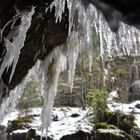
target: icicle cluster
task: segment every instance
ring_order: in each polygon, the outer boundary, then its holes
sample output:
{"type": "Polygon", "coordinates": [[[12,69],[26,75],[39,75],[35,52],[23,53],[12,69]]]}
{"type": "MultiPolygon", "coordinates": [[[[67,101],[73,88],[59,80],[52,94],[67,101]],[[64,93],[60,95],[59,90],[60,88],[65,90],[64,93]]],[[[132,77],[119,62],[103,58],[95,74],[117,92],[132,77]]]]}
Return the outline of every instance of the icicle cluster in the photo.
{"type": "MultiPolygon", "coordinates": [[[[102,14],[98,11],[96,9],[93,5],[89,5],[86,9],[81,1],[82,0],[54,0],[49,8],[51,9],[55,7],[56,22],[61,21],[65,6],[67,2],[67,7],[69,11],[69,35],[67,43],[67,54],[68,76],[68,83],[70,87],[70,91],[72,92],[73,85],[77,59],[79,54],[84,46],[87,51],[89,59],[89,70],[91,71],[92,62],[93,56],[93,50],[94,52],[93,45],[94,37],[92,37],[93,27],[99,36],[100,40],[100,56],[102,60],[106,57],[112,58],[116,55],[126,55],[137,54],[139,53],[139,49],[137,46],[136,42],[139,43],[138,37],[139,33],[136,29],[127,25],[120,23],[120,28],[118,33],[113,33],[110,29],[102,14]]],[[[61,54],[58,48],[51,53],[41,65],[42,69],[41,76],[41,88],[42,94],[44,101],[42,116],[42,131],[47,130],[50,124],[51,118],[51,110],[53,106],[53,102],[57,91],[58,78],[61,71],[60,67],[60,63],[62,63],[61,58],[62,52],[61,54]],[[60,55],[55,55],[56,53],[60,55]]]]}
{"type": "MultiPolygon", "coordinates": [[[[11,31],[9,33],[4,39],[6,49],[6,53],[2,62],[0,69],[0,79],[5,69],[8,70],[11,65],[12,67],[12,69],[9,81],[10,82],[15,71],[16,66],[19,58],[20,52],[20,50],[24,47],[24,43],[26,38],[26,34],[31,24],[32,17],[34,13],[34,8],[32,8],[31,11],[20,13],[19,12],[16,19],[12,21],[11,31]],[[16,26],[15,23],[18,18],[21,18],[21,22],[20,25],[16,26]]],[[[0,110],[0,121],[2,120],[4,115],[15,106],[17,100],[19,95],[20,86],[18,87],[17,87],[9,93],[8,88],[6,87],[1,78],[0,83],[0,90],[1,88],[0,95],[0,105],[1,103],[0,110]],[[9,97],[8,93],[9,94],[11,95],[9,97]]],[[[2,32],[5,30],[6,26],[5,26],[1,32],[2,32]]],[[[6,25],[8,25],[7,23],[6,25]]]]}
{"type": "Polygon", "coordinates": [[[34,8],[31,8],[33,9],[29,12],[27,12],[21,13],[21,24],[17,26],[14,25],[16,21],[13,21],[13,22],[10,33],[8,35],[4,40],[6,48],[6,53],[3,61],[1,65],[0,72],[0,78],[3,73],[3,72],[7,67],[7,71],[11,65],[12,66],[12,70],[9,82],[10,82],[14,73],[18,60],[20,54],[20,50],[23,48],[26,37],[26,34],[31,24],[32,16],[34,13],[34,8]],[[12,42],[10,41],[11,39],[12,41],[12,42]]]}
{"type": "Polygon", "coordinates": [[[139,46],[138,48],[140,41],[139,36],[139,32],[136,28],[128,26],[123,23],[120,23],[120,28],[118,32],[119,33],[113,33],[111,30],[102,13],[95,8],[94,6],[89,4],[87,7],[84,6],[81,0],[54,0],[51,6],[49,7],[55,7],[55,14],[57,21],[62,19],[62,14],[64,11],[66,3],[67,3],[67,7],[69,11],[69,31],[68,46],[70,46],[68,50],[68,56],[69,54],[68,61],[68,70],[69,84],[71,88],[71,92],[72,91],[75,67],[78,55],[78,53],[82,51],[82,46],[86,46],[83,48],[88,50],[87,51],[89,59],[89,69],[91,72],[91,69],[93,57],[94,45],[93,47],[94,38],[92,35],[93,31],[93,27],[94,28],[99,37],[100,41],[100,57],[102,60],[107,57],[112,58],[116,56],[131,55],[138,55],[139,53],[139,46]]]}

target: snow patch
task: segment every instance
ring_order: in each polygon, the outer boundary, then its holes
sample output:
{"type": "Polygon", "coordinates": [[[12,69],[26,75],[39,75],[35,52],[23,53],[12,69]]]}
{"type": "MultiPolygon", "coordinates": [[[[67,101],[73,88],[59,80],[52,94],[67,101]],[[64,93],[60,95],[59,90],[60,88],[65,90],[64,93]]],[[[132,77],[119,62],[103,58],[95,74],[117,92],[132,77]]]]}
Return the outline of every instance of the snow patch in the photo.
{"type": "Polygon", "coordinates": [[[114,91],[110,93],[108,100],[108,107],[110,110],[111,111],[120,111],[126,114],[133,114],[135,117],[135,122],[140,129],[140,108],[138,108],[135,106],[139,104],[140,106],[140,100],[135,101],[131,103],[127,103],[127,104],[125,103],[117,102],[112,99],[114,98],[118,98],[119,100],[118,94],[117,96],[117,91],[114,91]]]}

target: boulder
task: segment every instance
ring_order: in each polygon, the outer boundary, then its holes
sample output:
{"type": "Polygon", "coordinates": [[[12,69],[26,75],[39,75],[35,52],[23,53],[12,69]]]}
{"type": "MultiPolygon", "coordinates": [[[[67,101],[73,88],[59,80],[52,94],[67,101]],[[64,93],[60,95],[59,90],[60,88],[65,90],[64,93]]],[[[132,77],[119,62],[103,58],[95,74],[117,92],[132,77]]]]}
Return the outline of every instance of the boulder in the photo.
{"type": "Polygon", "coordinates": [[[84,131],[79,131],[73,134],[67,135],[62,137],[60,140],[88,140],[86,139],[91,140],[92,140],[91,137],[92,139],[92,135],[90,133],[82,132],[84,131]]]}

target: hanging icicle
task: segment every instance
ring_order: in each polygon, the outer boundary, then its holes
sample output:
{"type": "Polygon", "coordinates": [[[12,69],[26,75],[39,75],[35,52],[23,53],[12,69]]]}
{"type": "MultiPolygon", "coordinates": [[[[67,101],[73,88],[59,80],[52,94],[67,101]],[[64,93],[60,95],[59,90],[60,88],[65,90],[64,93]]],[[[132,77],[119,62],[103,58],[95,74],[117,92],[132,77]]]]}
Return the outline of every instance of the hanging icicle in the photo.
{"type": "Polygon", "coordinates": [[[4,40],[4,41],[6,48],[6,53],[3,61],[0,68],[0,78],[7,67],[7,71],[11,65],[12,66],[12,70],[9,81],[10,82],[15,71],[16,66],[19,58],[20,52],[20,50],[24,47],[24,43],[26,38],[26,34],[31,24],[32,17],[35,11],[34,10],[34,6],[30,12],[27,12],[21,13],[21,24],[18,26],[14,26],[15,21],[13,21],[12,29],[11,30],[7,37],[4,40]],[[10,41],[11,39],[12,41],[12,42],[10,41]]]}
{"type": "Polygon", "coordinates": [[[39,64],[39,68],[41,88],[41,94],[43,98],[44,103],[43,104],[42,115],[41,120],[42,118],[42,136],[45,135],[46,135],[47,138],[47,133],[51,122],[52,112],[53,105],[55,96],[56,96],[57,90],[58,81],[59,77],[59,74],[66,69],[66,58],[64,54],[62,53],[61,48],[62,47],[56,47],[45,59],[44,61],[40,61],[39,64]]]}

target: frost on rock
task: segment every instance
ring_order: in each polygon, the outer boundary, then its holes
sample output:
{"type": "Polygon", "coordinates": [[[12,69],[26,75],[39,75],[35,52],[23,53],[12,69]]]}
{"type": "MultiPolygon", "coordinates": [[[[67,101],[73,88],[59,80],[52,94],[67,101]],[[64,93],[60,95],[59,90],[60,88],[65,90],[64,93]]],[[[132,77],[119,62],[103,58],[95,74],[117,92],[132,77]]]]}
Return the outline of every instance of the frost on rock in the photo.
{"type": "Polygon", "coordinates": [[[42,118],[42,136],[45,135],[47,136],[48,129],[50,125],[51,121],[52,114],[52,110],[55,96],[56,96],[57,90],[58,81],[60,72],[65,70],[66,68],[66,59],[62,59],[65,58],[65,57],[61,50],[61,47],[57,47],[52,51],[53,52],[49,54],[44,61],[40,61],[39,64],[40,79],[41,87],[41,93],[43,100],[43,106],[41,120],[42,118]]]}

